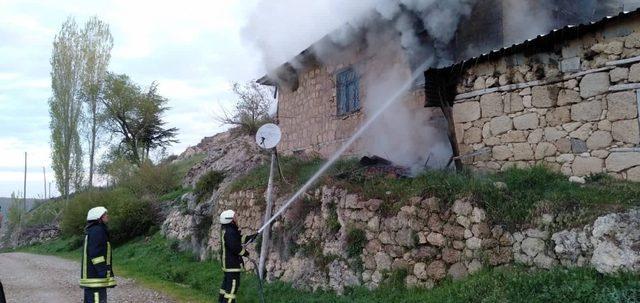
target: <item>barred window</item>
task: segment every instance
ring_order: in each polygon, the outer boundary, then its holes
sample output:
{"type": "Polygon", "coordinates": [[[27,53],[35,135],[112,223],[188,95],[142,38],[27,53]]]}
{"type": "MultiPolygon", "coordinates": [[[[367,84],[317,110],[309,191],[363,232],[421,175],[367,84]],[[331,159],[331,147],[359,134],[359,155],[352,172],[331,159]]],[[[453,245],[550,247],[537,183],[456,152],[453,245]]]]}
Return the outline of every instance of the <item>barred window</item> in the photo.
{"type": "Polygon", "coordinates": [[[359,90],[359,79],[353,68],[349,68],[337,74],[337,113],[339,116],[348,114],[356,111],[360,109],[359,90]]]}

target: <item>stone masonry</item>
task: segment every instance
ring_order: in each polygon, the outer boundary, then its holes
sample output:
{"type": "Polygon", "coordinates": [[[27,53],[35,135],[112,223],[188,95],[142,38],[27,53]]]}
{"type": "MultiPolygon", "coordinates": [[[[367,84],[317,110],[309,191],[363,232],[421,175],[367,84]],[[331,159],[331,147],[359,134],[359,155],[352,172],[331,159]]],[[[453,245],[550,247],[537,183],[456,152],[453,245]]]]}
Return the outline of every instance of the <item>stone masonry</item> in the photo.
{"type": "Polygon", "coordinates": [[[601,32],[584,36],[576,40],[565,41],[556,46],[557,52],[530,55],[516,54],[482,63],[467,69],[458,85],[453,111],[457,141],[462,155],[483,149],[490,149],[490,153],[466,159],[466,163],[478,169],[498,171],[513,167],[527,167],[538,164],[545,165],[568,176],[586,176],[599,173],[607,173],[617,178],[640,181],[640,135],[638,115],[638,91],[640,84],[640,20],[610,25],[604,31],[621,34],[606,36],[601,32]]]}
{"type": "MultiPolygon", "coordinates": [[[[516,263],[537,268],[547,269],[557,266],[591,266],[603,273],[622,271],[640,272],[640,252],[637,247],[640,242],[640,210],[610,214],[599,218],[591,225],[554,232],[555,214],[544,214],[525,230],[509,231],[490,222],[485,211],[468,198],[462,198],[449,205],[435,198],[413,197],[397,210],[390,206],[400,202],[363,198],[340,188],[323,187],[308,193],[305,199],[296,202],[272,225],[272,237],[266,265],[267,279],[287,281],[299,288],[332,290],[341,293],[345,287],[359,285],[376,288],[395,270],[404,270],[408,273],[405,282],[408,286],[430,288],[446,278],[461,279],[484,268],[516,263]],[[363,235],[356,246],[349,236],[355,230],[359,230],[363,235]],[[347,252],[354,247],[358,249],[353,255],[347,252]]],[[[240,191],[221,199],[212,213],[217,214],[220,209],[232,208],[237,210],[241,230],[246,233],[256,232],[264,210],[264,203],[257,192],[240,191]]],[[[170,213],[162,228],[163,234],[170,238],[188,242],[197,230],[186,223],[190,214],[183,214],[179,207],[170,213]]],[[[201,257],[217,256],[219,245],[219,225],[214,222],[207,234],[206,254],[201,257]]],[[[257,258],[253,244],[249,247],[251,258],[257,258]]],[[[284,200],[277,200],[275,208],[280,208],[284,200]]]]}

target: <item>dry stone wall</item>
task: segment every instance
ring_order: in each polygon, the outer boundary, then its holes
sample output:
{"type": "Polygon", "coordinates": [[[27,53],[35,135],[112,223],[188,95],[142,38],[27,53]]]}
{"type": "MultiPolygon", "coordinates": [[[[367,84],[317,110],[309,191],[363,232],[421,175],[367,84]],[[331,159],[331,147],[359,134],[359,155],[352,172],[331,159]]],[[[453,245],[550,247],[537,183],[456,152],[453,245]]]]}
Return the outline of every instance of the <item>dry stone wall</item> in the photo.
{"type": "MultiPolygon", "coordinates": [[[[268,281],[279,280],[290,282],[297,288],[334,290],[339,293],[349,286],[363,285],[370,288],[377,288],[393,271],[402,270],[407,273],[405,281],[408,286],[429,288],[446,278],[460,279],[485,268],[517,263],[539,268],[547,269],[557,266],[592,266],[605,274],[621,270],[640,271],[640,210],[633,210],[627,213],[608,215],[597,219],[593,224],[579,228],[553,232],[554,214],[544,214],[533,228],[513,232],[491,222],[485,211],[466,198],[455,201],[451,206],[435,198],[414,197],[398,208],[394,207],[398,202],[363,198],[339,188],[324,187],[311,192],[302,200],[295,203],[272,225],[272,236],[266,266],[268,281]]],[[[213,213],[230,208],[238,210],[240,227],[244,233],[253,233],[259,228],[264,209],[264,200],[261,194],[243,190],[220,200],[213,213]]],[[[188,241],[198,231],[190,224],[182,224],[189,215],[176,208],[168,217],[162,230],[167,237],[188,241]]],[[[219,249],[219,226],[214,214],[213,223],[207,233],[206,256],[216,256],[219,249]]],[[[251,257],[257,259],[257,252],[251,247],[251,257]]],[[[284,201],[278,200],[275,207],[279,208],[284,201]]]]}
{"type": "Polygon", "coordinates": [[[640,126],[638,118],[638,91],[640,84],[640,23],[635,21],[622,24],[616,24],[605,30],[607,34],[601,32],[555,46],[557,51],[527,56],[517,54],[480,64],[467,69],[458,86],[458,94],[453,109],[457,141],[462,154],[484,150],[483,154],[474,158],[467,158],[465,163],[477,168],[496,171],[514,167],[526,167],[538,164],[543,164],[568,176],[581,177],[599,173],[607,173],[617,178],[640,181],[640,126]]]}

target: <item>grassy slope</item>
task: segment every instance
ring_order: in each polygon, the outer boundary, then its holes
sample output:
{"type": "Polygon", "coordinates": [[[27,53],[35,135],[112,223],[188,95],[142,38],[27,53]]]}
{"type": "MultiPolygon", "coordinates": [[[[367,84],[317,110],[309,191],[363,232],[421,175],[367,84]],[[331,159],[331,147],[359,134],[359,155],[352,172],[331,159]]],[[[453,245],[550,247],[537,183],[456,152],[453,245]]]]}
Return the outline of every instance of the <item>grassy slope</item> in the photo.
{"type": "MultiPolygon", "coordinates": [[[[402,285],[403,275],[398,273],[378,290],[370,291],[363,288],[348,289],[345,295],[340,297],[324,292],[313,293],[295,290],[285,283],[272,283],[267,285],[265,292],[267,302],[409,302],[453,302],[584,302],[602,303],[607,302],[640,302],[640,277],[628,274],[613,276],[603,276],[589,269],[581,269],[542,271],[530,272],[524,268],[515,267],[489,270],[477,274],[463,281],[457,282],[448,281],[433,290],[415,289],[405,289],[402,285]]],[[[219,264],[215,261],[197,262],[189,253],[179,252],[176,243],[168,241],[157,235],[146,240],[138,240],[117,248],[114,253],[116,272],[134,278],[148,286],[168,293],[182,302],[212,302],[217,297],[221,276],[219,264]]],[[[80,251],[65,252],[64,247],[75,240],[65,242],[60,240],[49,244],[32,247],[26,251],[39,253],[56,254],[77,259],[80,251]]],[[[257,280],[253,274],[243,274],[240,302],[258,302],[257,280]]]]}
{"type": "MultiPolygon", "coordinates": [[[[588,223],[604,213],[621,210],[640,205],[640,183],[615,180],[605,175],[589,176],[587,185],[579,185],[569,182],[565,176],[550,171],[540,166],[529,169],[513,169],[495,174],[481,174],[466,172],[456,174],[442,171],[429,171],[413,178],[390,178],[379,175],[372,175],[360,168],[355,160],[341,160],[317,184],[336,185],[369,199],[374,198],[395,203],[383,204],[381,215],[394,215],[410,197],[419,196],[425,197],[434,196],[441,198],[446,203],[451,203],[460,197],[471,196],[475,201],[486,209],[490,218],[495,223],[503,224],[512,228],[524,226],[541,213],[551,212],[560,215],[556,228],[579,226],[588,223]],[[507,184],[507,189],[497,189],[493,182],[503,182],[507,184]]],[[[284,157],[282,163],[284,174],[288,179],[288,185],[279,180],[278,185],[286,192],[296,189],[310,177],[323,162],[317,158],[307,161],[284,157]]],[[[266,165],[257,168],[245,176],[238,179],[230,186],[230,192],[245,189],[263,190],[266,186],[268,169],[266,165]]]]}

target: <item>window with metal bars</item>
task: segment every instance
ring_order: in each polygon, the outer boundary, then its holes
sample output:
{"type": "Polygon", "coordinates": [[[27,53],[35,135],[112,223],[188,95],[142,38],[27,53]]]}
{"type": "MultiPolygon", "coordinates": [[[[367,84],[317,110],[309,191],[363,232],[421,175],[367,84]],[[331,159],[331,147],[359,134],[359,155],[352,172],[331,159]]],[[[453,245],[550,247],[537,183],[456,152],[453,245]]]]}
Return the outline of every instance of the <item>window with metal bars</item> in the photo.
{"type": "Polygon", "coordinates": [[[338,73],[336,82],[337,90],[337,112],[338,116],[346,115],[354,112],[360,109],[359,90],[359,77],[353,68],[348,68],[338,73]]]}

